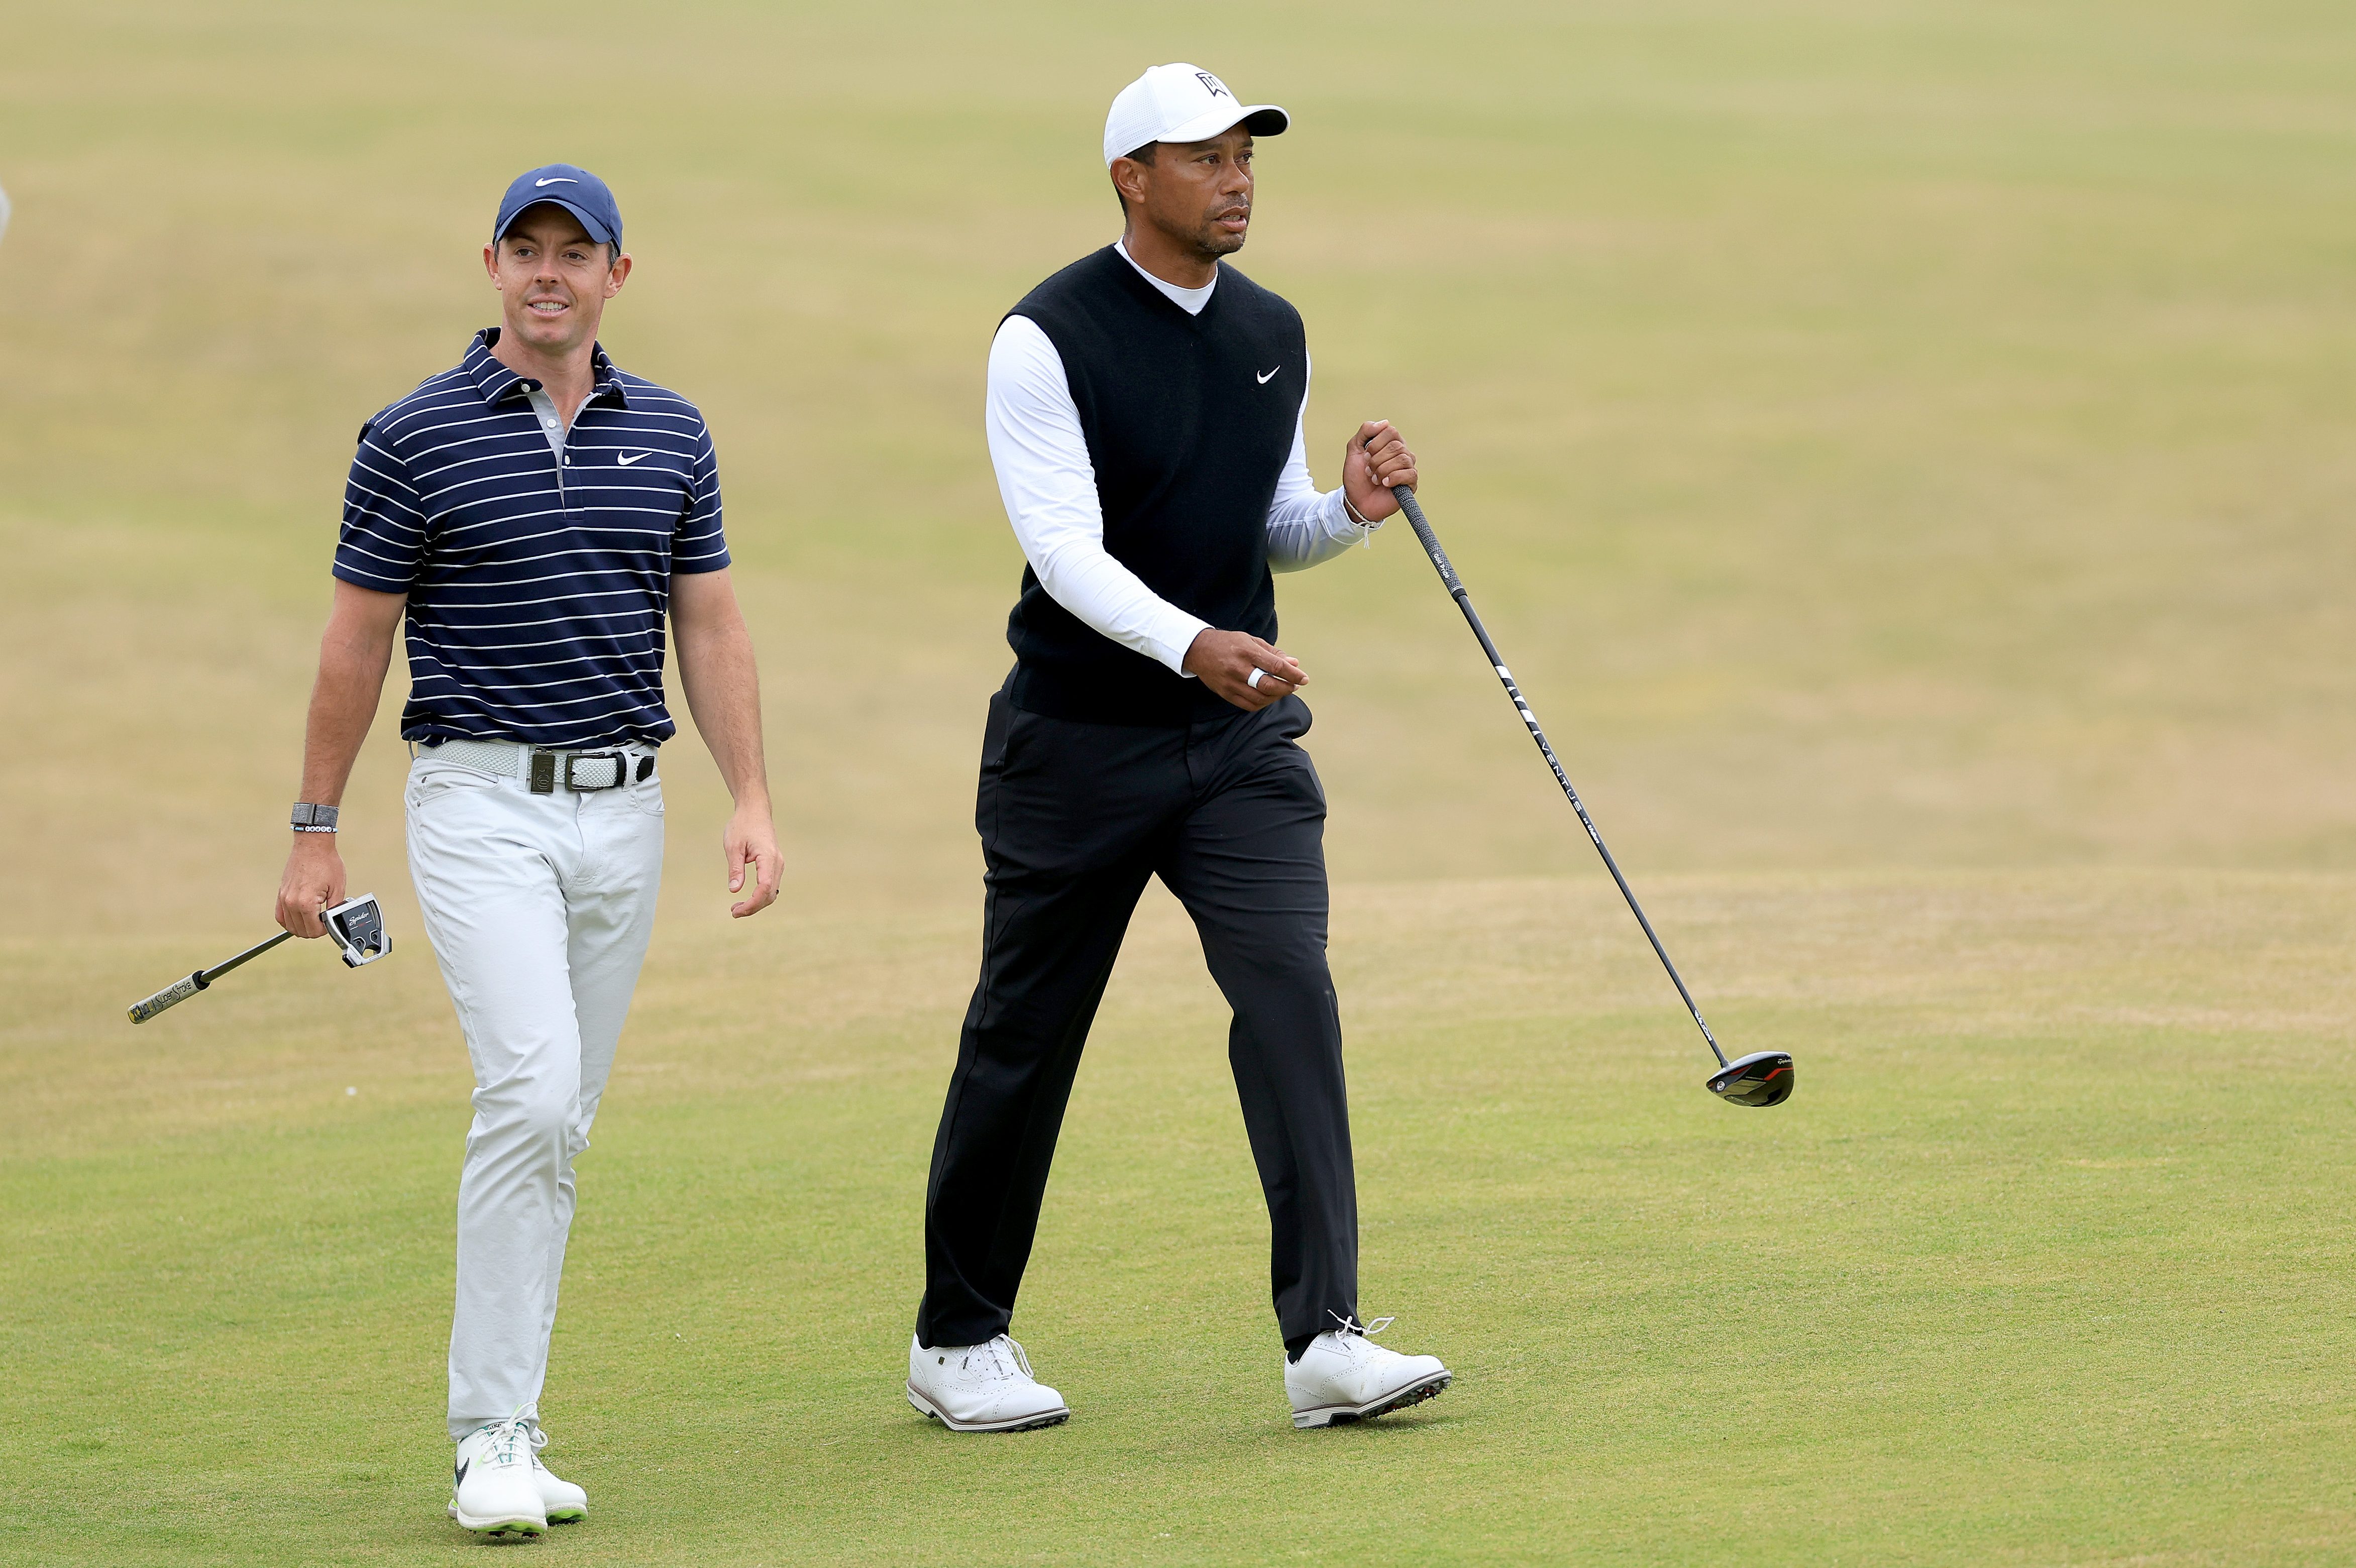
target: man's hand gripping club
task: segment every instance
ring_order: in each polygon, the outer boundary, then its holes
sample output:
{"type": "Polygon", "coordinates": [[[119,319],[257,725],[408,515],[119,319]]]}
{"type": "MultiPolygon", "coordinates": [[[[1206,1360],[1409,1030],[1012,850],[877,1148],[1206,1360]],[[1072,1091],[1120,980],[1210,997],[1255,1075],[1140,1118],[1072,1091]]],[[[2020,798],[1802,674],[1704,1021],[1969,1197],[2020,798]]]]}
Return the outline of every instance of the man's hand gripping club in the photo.
{"type": "MultiPolygon", "coordinates": [[[[327,624],[322,637],[318,670],[309,708],[299,800],[324,805],[338,805],[378,704],[407,596],[369,591],[338,580],[327,624]]],[[[347,899],[347,880],[335,833],[295,833],[276,897],[275,915],[279,926],[304,939],[316,939],[327,933],[319,912],[347,899]]]]}
{"type": "MultiPolygon", "coordinates": [[[[1267,642],[1245,633],[1206,629],[1196,635],[1183,661],[1183,668],[1229,703],[1247,711],[1257,711],[1304,687],[1309,677],[1299,662],[1267,642]]],[[[1380,522],[1399,510],[1393,486],[1415,486],[1419,478],[1415,458],[1387,420],[1364,422],[1346,446],[1343,489],[1355,518],[1368,524],[1380,522]]]]}

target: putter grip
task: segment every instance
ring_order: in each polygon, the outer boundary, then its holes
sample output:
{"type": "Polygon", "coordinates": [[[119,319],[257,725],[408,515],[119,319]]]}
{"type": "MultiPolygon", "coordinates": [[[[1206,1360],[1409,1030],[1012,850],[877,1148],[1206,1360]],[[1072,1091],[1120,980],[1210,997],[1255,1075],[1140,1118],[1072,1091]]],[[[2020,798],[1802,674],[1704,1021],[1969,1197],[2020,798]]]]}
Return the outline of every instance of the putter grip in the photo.
{"type": "Polygon", "coordinates": [[[204,987],[198,974],[192,974],[126,1009],[129,1020],[135,1025],[145,1021],[196,994],[204,987]]]}

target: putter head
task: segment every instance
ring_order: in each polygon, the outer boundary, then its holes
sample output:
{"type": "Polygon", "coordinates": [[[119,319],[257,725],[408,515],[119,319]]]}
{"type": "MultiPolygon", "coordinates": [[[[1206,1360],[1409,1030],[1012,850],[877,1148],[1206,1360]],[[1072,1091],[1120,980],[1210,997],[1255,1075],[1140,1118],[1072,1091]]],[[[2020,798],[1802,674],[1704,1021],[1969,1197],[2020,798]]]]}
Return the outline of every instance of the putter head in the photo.
{"type": "Polygon", "coordinates": [[[1772,1051],[1751,1053],[1725,1065],[1705,1081],[1708,1091],[1733,1104],[1751,1107],[1766,1107],[1780,1104],[1792,1094],[1794,1080],[1793,1058],[1788,1052],[1772,1051]]]}
{"type": "Polygon", "coordinates": [[[321,917],[329,936],[336,943],[347,965],[356,967],[373,962],[390,951],[390,941],[375,895],[359,895],[324,911],[321,917]]]}

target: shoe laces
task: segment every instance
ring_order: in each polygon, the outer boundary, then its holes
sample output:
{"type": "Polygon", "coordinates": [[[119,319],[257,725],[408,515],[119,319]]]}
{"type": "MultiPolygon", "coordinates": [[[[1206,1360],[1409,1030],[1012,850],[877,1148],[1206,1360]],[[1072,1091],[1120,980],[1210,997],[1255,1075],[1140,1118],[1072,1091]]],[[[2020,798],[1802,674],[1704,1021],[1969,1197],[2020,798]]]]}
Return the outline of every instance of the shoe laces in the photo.
{"type": "Polygon", "coordinates": [[[533,1465],[540,1466],[539,1453],[548,1445],[550,1440],[548,1435],[539,1424],[536,1417],[525,1418],[519,1423],[528,1432],[533,1465]]]}
{"type": "Polygon", "coordinates": [[[1336,1317],[1337,1328],[1330,1332],[1369,1339],[1381,1333],[1396,1321],[1396,1315],[1381,1317],[1365,1325],[1357,1324],[1354,1315],[1345,1316],[1331,1313],[1327,1315],[1336,1317]]]}
{"type": "Polygon", "coordinates": [[[523,1418],[512,1418],[487,1424],[477,1431],[489,1434],[481,1452],[482,1456],[500,1466],[517,1463],[519,1445],[523,1446],[525,1462],[530,1462],[538,1445],[532,1441],[537,1424],[528,1424],[523,1418]]]}
{"type": "Polygon", "coordinates": [[[989,1370],[1000,1377],[1012,1377],[1017,1370],[1023,1378],[1035,1380],[1023,1346],[1009,1335],[1001,1334],[969,1354],[986,1353],[989,1360],[989,1370]],[[1000,1350],[1001,1345],[1011,1351],[1011,1359],[1000,1350]]]}

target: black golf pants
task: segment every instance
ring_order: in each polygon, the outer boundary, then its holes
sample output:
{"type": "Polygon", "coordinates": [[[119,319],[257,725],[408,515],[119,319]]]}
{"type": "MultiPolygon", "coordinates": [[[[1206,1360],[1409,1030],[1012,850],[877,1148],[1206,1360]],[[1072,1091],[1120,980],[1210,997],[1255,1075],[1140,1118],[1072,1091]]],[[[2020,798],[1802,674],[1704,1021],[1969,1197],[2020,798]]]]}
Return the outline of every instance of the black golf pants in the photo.
{"type": "Polygon", "coordinates": [[[1270,1215],[1272,1289],[1281,1335],[1290,1341],[1328,1329],[1356,1310],[1356,1211],[1338,1013],[1326,960],[1328,896],[1322,847],[1325,801],[1311,760],[1294,742],[1311,725],[1299,698],[1188,728],[1133,727],[1054,720],[1012,708],[1002,691],[991,700],[977,809],[987,868],[984,952],[934,1151],[926,1204],[927,1281],[916,1331],[924,1346],[979,1344],[1007,1329],[1033,1237],[1055,1142],[1087,1032],[1146,880],[1157,874],[1194,918],[1212,975],[1234,1010],[1228,1049],[1248,1137],[1270,1215]]]}

